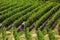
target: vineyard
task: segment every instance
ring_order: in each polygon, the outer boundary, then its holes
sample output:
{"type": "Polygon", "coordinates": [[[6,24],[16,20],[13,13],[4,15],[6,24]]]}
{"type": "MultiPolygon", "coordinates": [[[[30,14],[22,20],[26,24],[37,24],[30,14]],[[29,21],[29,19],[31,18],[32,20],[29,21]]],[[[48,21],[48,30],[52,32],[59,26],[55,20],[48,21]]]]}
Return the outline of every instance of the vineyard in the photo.
{"type": "Polygon", "coordinates": [[[47,1],[43,0],[45,1],[39,0],[0,0],[0,40],[60,40],[60,3],[55,1],[47,1]]]}

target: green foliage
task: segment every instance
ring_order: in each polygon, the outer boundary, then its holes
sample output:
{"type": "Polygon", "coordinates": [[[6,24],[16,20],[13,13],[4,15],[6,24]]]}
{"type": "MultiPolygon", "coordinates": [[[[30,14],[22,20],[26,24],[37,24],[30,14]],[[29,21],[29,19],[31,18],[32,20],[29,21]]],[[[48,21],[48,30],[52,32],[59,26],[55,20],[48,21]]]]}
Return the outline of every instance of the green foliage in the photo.
{"type": "Polygon", "coordinates": [[[51,28],[51,26],[57,19],[58,18],[60,17],[60,10],[58,10],[53,16],[48,22],[47,21],[46,27],[48,31],[48,28],[51,28]]]}
{"type": "Polygon", "coordinates": [[[38,40],[44,40],[44,36],[42,32],[41,30],[40,32],[40,28],[36,28],[38,29],[36,31],[38,40]]]}
{"type": "Polygon", "coordinates": [[[58,32],[60,36],[60,21],[59,19],[57,26],[58,24],[58,32]]]}
{"type": "MultiPolygon", "coordinates": [[[[38,12],[30,17],[29,16],[29,20],[26,21],[26,26],[30,26],[31,24],[37,20],[43,15],[44,15],[47,10],[49,10],[49,9],[53,4],[52,2],[51,4],[47,3],[49,4],[45,6],[45,8],[40,9],[38,12]]],[[[37,27],[39,25],[34,25],[37,27]]],[[[41,5],[41,7],[42,7],[42,6],[41,5]]],[[[37,24],[37,23],[36,22],[36,24],[37,24]]]]}
{"type": "Polygon", "coordinates": [[[44,15],[38,20],[36,22],[35,26],[38,27],[42,25],[40,24],[42,24],[54,13],[52,12],[56,12],[56,11],[59,7],[60,5],[59,4],[54,6],[53,7],[53,8],[44,15]]]}
{"type": "MultiPolygon", "coordinates": [[[[56,1],[56,0],[51,0],[56,2],[51,2],[50,0],[0,0],[0,22],[2,24],[2,28],[0,29],[0,32],[2,32],[2,38],[3,38],[3,40],[9,40],[7,39],[6,28],[5,27],[8,27],[9,28],[11,24],[13,25],[13,35],[14,35],[15,40],[20,40],[20,37],[23,34],[23,32],[20,32],[19,33],[17,32],[17,28],[24,20],[26,23],[25,23],[25,37],[26,37],[26,40],[34,40],[31,38],[31,35],[29,29],[30,29],[30,27],[33,24],[33,26],[35,26],[36,29],[38,29],[36,30],[37,38],[38,38],[38,40],[44,40],[44,35],[48,32],[49,35],[49,38],[50,40],[56,40],[55,36],[54,36],[53,32],[51,32],[52,30],[50,30],[51,25],[60,17],[60,10],[57,9],[60,9],[60,3],[57,3],[57,1],[59,1],[59,0],[56,1]],[[46,28],[42,32],[39,27],[46,21],[52,14],[55,13],[48,22],[48,20],[46,25],[46,27],[44,26],[46,28]],[[34,24],[34,23],[36,23],[34,24]],[[3,25],[5,25],[3,26],[3,25]],[[56,11],[57,11],[57,12],[56,11]],[[56,12],[56,13],[55,12],[56,12]]],[[[60,31],[60,22],[58,23],[58,31],[60,31]]],[[[45,25],[45,24],[44,25],[45,25]]]]}
{"type": "Polygon", "coordinates": [[[6,29],[3,25],[2,30],[2,36],[3,40],[6,40],[7,38],[6,29]]]}
{"type": "Polygon", "coordinates": [[[58,21],[58,29],[60,32],[60,21],[58,21]]]}
{"type": "MultiPolygon", "coordinates": [[[[4,26],[5,25],[8,25],[15,21],[16,20],[20,17],[26,14],[34,9],[39,5],[37,4],[35,4],[31,6],[28,8],[29,7],[25,7],[28,9],[21,11],[23,12],[20,12],[10,17],[2,22],[4,26]]],[[[24,7],[23,9],[25,9],[24,7]]]]}
{"type": "Polygon", "coordinates": [[[42,32],[45,36],[47,33],[46,29],[44,28],[42,31],[42,32]]]}
{"type": "Polygon", "coordinates": [[[13,27],[13,33],[15,40],[20,40],[19,37],[16,27],[13,27]]]}
{"type": "Polygon", "coordinates": [[[32,10],[32,11],[25,15],[21,17],[12,24],[15,26],[17,26],[23,22],[23,20],[25,20],[31,16],[32,15],[36,13],[34,12],[37,12],[39,10],[40,6],[41,5],[37,6],[38,7],[32,10]]]}
{"type": "Polygon", "coordinates": [[[29,28],[27,27],[26,26],[25,31],[26,40],[32,40],[31,35],[29,31],[29,28]]]}
{"type": "Polygon", "coordinates": [[[48,32],[49,40],[57,40],[57,39],[51,29],[50,28],[48,32]]]}

